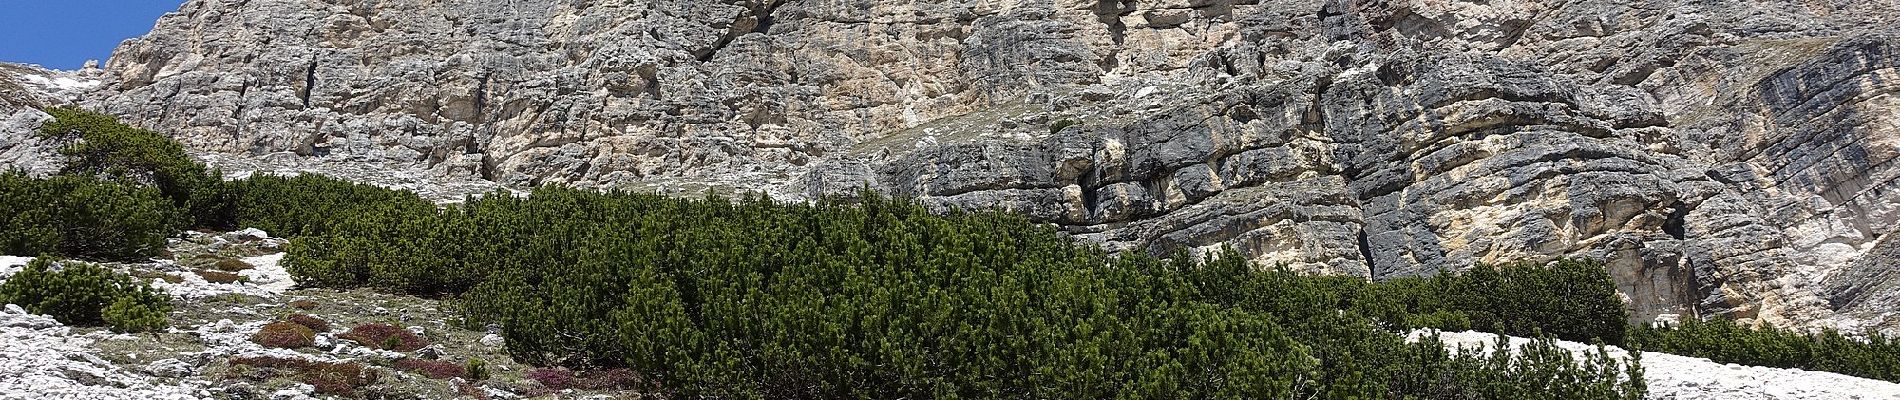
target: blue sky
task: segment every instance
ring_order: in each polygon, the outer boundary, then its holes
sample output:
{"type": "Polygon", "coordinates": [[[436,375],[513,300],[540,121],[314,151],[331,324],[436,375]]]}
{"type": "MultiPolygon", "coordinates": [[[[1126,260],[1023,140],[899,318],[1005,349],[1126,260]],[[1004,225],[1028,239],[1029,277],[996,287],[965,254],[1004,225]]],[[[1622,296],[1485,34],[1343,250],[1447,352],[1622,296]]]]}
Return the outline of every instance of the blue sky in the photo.
{"type": "Polygon", "coordinates": [[[40,65],[57,69],[77,69],[88,59],[104,61],[122,40],[148,33],[160,15],[177,9],[184,0],[0,0],[0,61],[40,65]]]}

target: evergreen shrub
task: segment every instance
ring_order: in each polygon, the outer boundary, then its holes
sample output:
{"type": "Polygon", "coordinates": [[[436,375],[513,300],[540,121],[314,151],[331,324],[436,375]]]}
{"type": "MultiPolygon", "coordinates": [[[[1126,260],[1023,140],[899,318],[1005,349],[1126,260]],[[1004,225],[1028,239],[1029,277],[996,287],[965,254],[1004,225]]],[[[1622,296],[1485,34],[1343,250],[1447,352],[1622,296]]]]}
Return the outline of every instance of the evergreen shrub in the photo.
{"type": "Polygon", "coordinates": [[[178,229],[176,211],[156,190],[118,184],[89,177],[59,176],[48,178],[32,178],[16,171],[0,173],[0,247],[6,254],[56,254],[70,257],[122,261],[138,261],[158,254],[164,247],[166,237],[178,229]]]}
{"type": "Polygon", "coordinates": [[[166,325],[165,316],[171,309],[168,296],[160,289],[153,288],[131,277],[94,264],[69,261],[56,262],[47,256],[33,260],[23,269],[0,283],[0,304],[16,304],[33,313],[48,315],[65,324],[87,326],[105,326],[119,332],[141,332],[162,328],[166,325]]]}
{"type": "MultiPolygon", "coordinates": [[[[1261,269],[1234,254],[1205,258],[1110,254],[1017,216],[984,212],[932,213],[918,203],[862,194],[859,201],[782,204],[762,198],[687,200],[651,195],[546,187],[521,197],[497,193],[450,206],[350,213],[326,232],[294,238],[286,262],[301,281],[341,287],[370,286],[412,294],[459,296],[470,326],[499,324],[516,360],[596,371],[624,370],[690,397],[917,397],[1166,398],[1340,396],[1404,397],[1446,392],[1479,382],[1525,393],[1567,393],[1589,398],[1619,398],[1642,390],[1627,380],[1552,355],[1502,367],[1405,342],[1394,329],[1426,323],[1505,324],[1503,304],[1429,300],[1427,293],[1481,293],[1459,287],[1457,277],[1407,283],[1418,298],[1380,301],[1388,286],[1351,278],[1302,276],[1280,269],[1261,269]],[[1532,374],[1559,370],[1578,380],[1554,382],[1532,374]]],[[[1533,291],[1562,286],[1538,274],[1558,274],[1556,267],[1499,268],[1495,280],[1533,291]]],[[[1544,307],[1542,318],[1602,317],[1573,308],[1544,307]]],[[[1550,323],[1555,332],[1609,336],[1550,323]]],[[[1576,286],[1599,300],[1617,301],[1594,287],[1576,286]]],[[[1593,328],[1593,322],[1555,321],[1593,328]]]]}
{"type": "Polygon", "coordinates": [[[1872,379],[1900,382],[1900,341],[1883,335],[1875,334],[1860,338],[1850,338],[1837,331],[1800,332],[1780,329],[1770,326],[1753,328],[1725,318],[1707,321],[1688,319],[1674,326],[1633,328],[1630,341],[1632,346],[1640,349],[1710,359],[1719,362],[1833,372],[1872,379]]]}

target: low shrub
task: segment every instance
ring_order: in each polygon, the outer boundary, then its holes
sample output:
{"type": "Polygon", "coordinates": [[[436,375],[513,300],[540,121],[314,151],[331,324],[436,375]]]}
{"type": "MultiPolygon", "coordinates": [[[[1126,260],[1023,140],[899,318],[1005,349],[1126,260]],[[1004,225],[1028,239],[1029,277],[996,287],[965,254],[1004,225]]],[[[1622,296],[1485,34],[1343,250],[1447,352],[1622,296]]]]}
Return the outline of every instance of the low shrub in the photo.
{"type": "Polygon", "coordinates": [[[164,248],[166,236],[177,230],[175,209],[157,190],[123,185],[90,177],[58,176],[42,179],[28,177],[18,171],[0,173],[0,250],[8,254],[56,254],[70,257],[122,261],[140,261],[156,255],[164,248]]]}
{"type": "Polygon", "coordinates": [[[488,379],[490,376],[486,362],[477,358],[470,358],[464,363],[465,377],[472,381],[480,381],[488,379]]]}
{"type": "Polygon", "coordinates": [[[239,274],[213,270],[193,270],[194,273],[209,283],[224,284],[229,284],[248,280],[239,274]]]}
{"type": "Polygon", "coordinates": [[[241,365],[269,370],[276,376],[288,377],[313,386],[320,393],[341,396],[353,396],[358,387],[371,385],[377,382],[380,376],[375,370],[356,363],[340,362],[334,363],[282,357],[240,357],[230,360],[232,365],[241,365]]]}
{"type": "MultiPolygon", "coordinates": [[[[480,400],[487,400],[491,398],[488,392],[477,386],[471,383],[462,381],[454,381],[452,385],[458,395],[464,398],[480,400]]],[[[532,398],[545,394],[526,395],[525,397],[532,398]]]]}
{"type": "MultiPolygon", "coordinates": [[[[344,215],[320,235],[293,237],[285,263],[300,282],[321,286],[370,286],[418,295],[458,295],[468,326],[499,325],[516,361],[626,374],[622,380],[677,391],[684,396],[798,398],[988,397],[1006,393],[1045,398],[1164,398],[1334,396],[1405,397],[1483,381],[1530,391],[1536,378],[1410,348],[1393,328],[1416,324],[1514,325],[1497,303],[1434,301],[1428,293],[1481,293],[1451,283],[1427,285],[1405,302],[1380,300],[1387,286],[1350,278],[1311,277],[1255,266],[1234,253],[1206,259],[1109,254],[1021,217],[995,213],[933,213],[921,204],[865,193],[853,205],[835,201],[782,204],[764,198],[687,200],[650,195],[547,187],[526,196],[486,196],[437,210],[380,209],[344,215]],[[1427,371],[1475,368],[1468,376],[1426,376],[1427,371]]],[[[1556,268],[1501,268],[1487,281],[1532,291],[1556,289],[1556,268]]],[[[1598,398],[1641,392],[1619,377],[1552,364],[1542,366],[1589,378],[1598,398]]],[[[1537,308],[1550,326],[1601,316],[1572,308],[1537,308]]],[[[1621,302],[1579,284],[1574,295],[1621,302]]],[[[1565,335],[1604,336],[1600,332],[1565,328],[1565,335]]]]}
{"type": "MultiPolygon", "coordinates": [[[[1515,263],[1499,265],[1479,265],[1458,273],[1442,273],[1429,277],[1401,277],[1375,283],[1348,277],[1309,277],[1338,299],[1336,305],[1373,318],[1388,330],[1403,331],[1418,328],[1435,328],[1448,331],[1477,330],[1523,337],[1551,336],[1577,342],[1601,341],[1613,345],[1623,344],[1626,336],[1628,312],[1604,266],[1597,261],[1565,259],[1547,263],[1515,263]]],[[[1300,304],[1279,304],[1274,308],[1283,312],[1296,312],[1300,304]]]]}
{"type": "Polygon", "coordinates": [[[566,369],[542,368],[529,370],[525,373],[525,377],[538,383],[542,386],[551,390],[559,391],[574,388],[577,386],[578,381],[574,372],[566,369]]]}
{"type": "Polygon", "coordinates": [[[58,150],[66,161],[61,174],[102,179],[133,187],[147,187],[157,190],[176,210],[182,210],[175,219],[162,221],[169,226],[229,227],[230,202],[219,172],[209,171],[187,153],[182,145],[163,134],[126,125],[111,116],[69,107],[46,109],[55,119],[42,125],[38,132],[41,137],[67,144],[58,150]]]}
{"type": "Polygon", "coordinates": [[[413,358],[405,358],[395,362],[395,367],[399,370],[411,372],[423,375],[433,379],[446,379],[454,377],[467,378],[467,372],[463,365],[451,362],[413,358]]]}
{"type": "Polygon", "coordinates": [[[42,257],[30,261],[26,267],[0,284],[0,304],[17,304],[34,313],[49,315],[67,325],[105,326],[120,332],[140,332],[162,328],[166,325],[165,316],[171,309],[169,298],[162,290],[151,287],[128,275],[118,273],[94,264],[71,261],[55,262],[52,258],[42,257]]]}
{"type": "Polygon", "coordinates": [[[315,332],[310,328],[294,322],[284,321],[279,321],[267,324],[251,337],[252,342],[268,347],[281,348],[300,348],[314,345],[315,332]]]}
{"type": "Polygon", "coordinates": [[[255,269],[254,265],[248,263],[238,259],[222,259],[213,264],[213,268],[222,271],[235,273],[246,270],[255,269]]]}
{"type": "Polygon", "coordinates": [[[330,324],[326,321],[320,318],[305,314],[294,314],[287,317],[286,321],[295,323],[306,327],[316,332],[329,332],[331,328],[330,324]]]}
{"type": "Polygon", "coordinates": [[[322,236],[336,229],[354,229],[350,224],[366,215],[382,215],[394,213],[426,213],[435,211],[436,205],[408,191],[394,190],[372,185],[356,183],[320,175],[306,174],[292,177],[257,175],[227,184],[233,200],[232,212],[235,225],[259,228],[276,236],[289,238],[322,236]]]}
{"type": "Polygon", "coordinates": [[[1850,338],[1834,330],[1805,333],[1779,329],[1769,326],[1754,328],[1726,319],[1702,320],[1691,318],[1671,327],[1636,327],[1632,333],[1629,346],[1645,350],[1705,358],[1719,362],[1785,368],[1824,371],[1900,383],[1900,340],[1876,334],[1859,339],[1850,338]]]}
{"type": "Polygon", "coordinates": [[[429,345],[428,341],[420,336],[403,328],[388,324],[373,323],[359,325],[336,337],[354,341],[363,346],[377,349],[407,352],[417,350],[429,345]]]}
{"type": "Polygon", "coordinates": [[[639,389],[648,383],[647,377],[630,369],[622,368],[587,370],[578,373],[573,370],[550,368],[528,370],[524,375],[547,389],[555,391],[571,389],[596,390],[616,390],[639,389]]]}
{"type": "Polygon", "coordinates": [[[166,313],[170,308],[169,304],[154,304],[133,296],[123,296],[118,298],[101,311],[101,316],[105,325],[116,331],[125,332],[143,332],[160,330],[168,326],[166,313]]]}

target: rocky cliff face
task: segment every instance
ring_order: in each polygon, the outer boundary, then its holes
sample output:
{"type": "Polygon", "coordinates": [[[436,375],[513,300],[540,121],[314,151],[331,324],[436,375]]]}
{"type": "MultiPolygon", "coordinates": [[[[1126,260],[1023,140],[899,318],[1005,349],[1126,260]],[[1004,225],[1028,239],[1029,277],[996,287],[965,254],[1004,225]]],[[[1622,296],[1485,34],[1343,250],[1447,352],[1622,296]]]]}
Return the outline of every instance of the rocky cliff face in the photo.
{"type": "Polygon", "coordinates": [[[20,170],[33,175],[55,174],[60,167],[54,144],[39,138],[33,133],[42,122],[53,118],[41,110],[50,107],[69,105],[84,93],[95,89],[102,83],[97,79],[100,71],[93,69],[78,71],[52,71],[37,66],[0,63],[0,169],[20,170]]]}
{"type": "Polygon", "coordinates": [[[676,191],[751,190],[791,199],[846,193],[866,186],[947,206],[1011,209],[1120,248],[1166,251],[1236,247],[1259,260],[1311,271],[1374,277],[1426,274],[1480,263],[1579,255],[1607,260],[1640,317],[1724,314],[1788,324],[1828,324],[1877,317],[1900,302],[1888,237],[1897,222],[1894,159],[1900,119],[1895,113],[1900,11],[1892,2],[1833,1],[1503,0],[944,0],[515,1],[511,0],[193,0],[160,20],[152,34],[123,44],[106,67],[108,83],[83,103],[174,135],[197,149],[252,155],[290,152],[309,160],[393,163],[518,186],[557,182],[676,191]]]}

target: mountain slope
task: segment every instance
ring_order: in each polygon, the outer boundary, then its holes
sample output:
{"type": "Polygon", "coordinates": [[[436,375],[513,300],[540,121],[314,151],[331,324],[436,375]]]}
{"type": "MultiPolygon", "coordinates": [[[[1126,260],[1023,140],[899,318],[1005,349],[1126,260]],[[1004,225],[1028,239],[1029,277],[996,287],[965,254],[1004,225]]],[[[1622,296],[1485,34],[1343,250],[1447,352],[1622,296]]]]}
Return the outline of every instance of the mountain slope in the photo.
{"type": "Polygon", "coordinates": [[[1607,259],[1640,320],[1666,314],[1727,315],[1790,324],[1837,325],[1830,317],[1892,308],[1891,258],[1871,249],[1894,229],[1892,88],[1895,6],[1885,2],[1589,0],[1583,1],[820,1],[437,1],[195,0],[161,19],[151,34],[123,44],[106,67],[108,83],[81,101],[140,125],[170,132],[197,149],[252,155],[289,152],[311,159],[389,162],[517,186],[556,182],[675,191],[757,190],[787,199],[846,193],[865,186],[952,206],[1011,208],[1114,246],[1159,251],[1234,246],[1259,260],[1305,270],[1375,277],[1420,274],[1477,263],[1570,255],[1607,259]]]}

